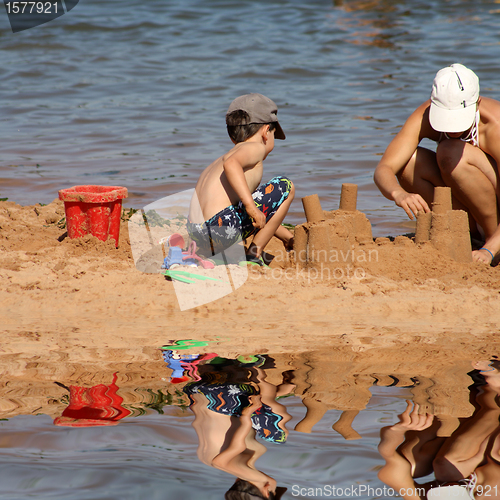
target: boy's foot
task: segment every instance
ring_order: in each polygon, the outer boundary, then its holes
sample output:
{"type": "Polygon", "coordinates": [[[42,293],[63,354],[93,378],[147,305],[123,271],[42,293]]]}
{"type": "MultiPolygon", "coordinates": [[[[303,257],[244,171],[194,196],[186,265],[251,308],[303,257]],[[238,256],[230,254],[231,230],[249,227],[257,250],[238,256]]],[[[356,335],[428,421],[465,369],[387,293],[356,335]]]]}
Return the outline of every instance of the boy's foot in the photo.
{"type": "Polygon", "coordinates": [[[245,266],[247,264],[256,265],[262,267],[269,267],[264,262],[262,258],[263,257],[258,257],[247,254],[246,255],[246,261],[243,261],[239,262],[240,267],[241,266],[245,266]]]}

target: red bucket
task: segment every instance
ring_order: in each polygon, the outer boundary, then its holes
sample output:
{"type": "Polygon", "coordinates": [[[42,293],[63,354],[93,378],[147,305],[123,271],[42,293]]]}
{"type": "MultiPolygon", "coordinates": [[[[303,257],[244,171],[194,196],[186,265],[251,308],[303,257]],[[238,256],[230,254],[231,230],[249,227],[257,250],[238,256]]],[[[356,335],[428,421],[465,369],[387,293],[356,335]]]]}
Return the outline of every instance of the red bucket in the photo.
{"type": "Polygon", "coordinates": [[[112,186],[82,185],[66,189],[59,190],[59,199],[64,201],[68,236],[72,238],[78,238],[90,234],[103,241],[112,238],[118,247],[122,202],[128,195],[127,188],[112,186]]]}

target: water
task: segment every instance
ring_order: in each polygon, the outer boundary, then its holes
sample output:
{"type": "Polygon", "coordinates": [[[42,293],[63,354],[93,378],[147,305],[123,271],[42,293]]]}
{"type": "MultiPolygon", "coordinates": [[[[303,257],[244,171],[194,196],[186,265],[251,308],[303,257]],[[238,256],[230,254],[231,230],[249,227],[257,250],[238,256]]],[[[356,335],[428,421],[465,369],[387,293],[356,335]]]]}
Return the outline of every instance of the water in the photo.
{"type": "Polygon", "coordinates": [[[246,92],[262,92],[278,102],[280,120],[287,136],[265,162],[265,178],[284,172],[294,180],[298,191],[288,221],[295,224],[304,220],[300,197],[317,192],[325,209],[337,209],[342,182],[356,182],[360,191],[358,206],[372,221],[375,235],[405,233],[413,228],[403,212],[380,195],[372,180],[373,171],[385,147],[412,110],[429,96],[433,76],[439,68],[460,61],[476,71],[482,83],[482,95],[500,98],[498,80],[499,8],[497,2],[484,0],[402,1],[341,0],[304,2],[279,0],[246,2],[189,0],[185,1],[82,0],[71,12],[45,25],[13,35],[6,15],[0,15],[0,73],[2,104],[0,171],[0,196],[22,204],[47,203],[56,197],[59,189],[79,184],[124,185],[131,191],[126,205],[140,207],[161,197],[192,187],[202,169],[231,146],[225,130],[224,115],[230,100],[246,92]]]}
{"type": "MultiPolygon", "coordinates": [[[[348,498],[353,495],[337,492],[361,488],[361,498],[389,498],[391,494],[382,494],[384,484],[376,476],[386,462],[378,451],[381,428],[399,423],[399,416],[407,407],[406,399],[419,404],[421,411],[433,414],[435,423],[448,428],[442,435],[451,435],[450,425],[460,425],[466,430],[482,429],[482,439],[491,414],[499,414],[497,395],[498,362],[483,362],[483,375],[473,372],[470,360],[459,356],[448,359],[446,353],[430,349],[424,354],[415,349],[409,357],[396,347],[392,356],[388,347],[358,355],[349,349],[336,347],[321,351],[228,358],[216,357],[216,353],[196,354],[193,349],[180,351],[136,350],[100,350],[100,364],[90,358],[78,361],[78,353],[68,353],[67,362],[41,357],[35,363],[16,354],[14,364],[7,354],[1,361],[8,367],[8,382],[0,387],[0,500],[50,499],[79,500],[95,499],[106,500],[142,498],[161,499],[220,499],[236,480],[233,474],[201,463],[206,451],[221,442],[237,445],[238,441],[220,422],[231,419],[220,412],[246,409],[250,400],[240,395],[240,405],[232,405],[234,388],[243,383],[259,389],[259,404],[268,404],[272,414],[284,417],[276,426],[257,420],[278,441],[281,434],[273,432],[278,428],[288,430],[285,444],[256,438],[267,451],[256,460],[255,468],[289,490],[282,498],[348,498]],[[19,375],[14,367],[30,361],[31,379],[19,375]],[[160,352],[172,354],[165,363],[160,352]],[[473,388],[473,381],[483,384],[479,390],[473,388]],[[126,351],[130,355],[117,362],[126,351]],[[430,355],[436,363],[426,362],[430,355]]],[[[242,416],[233,418],[233,430],[243,423],[242,416]]],[[[490,429],[493,436],[498,430],[498,417],[496,426],[490,429]]],[[[432,474],[418,483],[434,479],[432,474]]],[[[475,442],[472,435],[470,441],[472,450],[475,442]]],[[[247,438],[247,446],[252,447],[252,440],[247,438]]]]}
{"type": "MultiPolygon", "coordinates": [[[[168,414],[168,408],[165,415],[150,414],[129,419],[120,423],[118,427],[97,429],[63,429],[55,427],[48,416],[22,416],[0,423],[0,440],[7,434],[16,441],[0,455],[1,500],[25,500],[29,498],[84,500],[91,498],[115,500],[137,498],[198,500],[203,497],[211,500],[221,499],[234,482],[234,477],[203,464],[196,458],[197,438],[191,425],[193,418],[189,411],[181,418],[168,414]]],[[[303,488],[328,484],[343,488],[359,482],[383,488],[372,468],[379,466],[381,461],[376,451],[375,422],[367,420],[375,414],[368,409],[369,416],[356,425],[362,433],[368,433],[372,425],[374,434],[353,446],[331,431],[331,424],[341,412],[332,412],[312,435],[291,431],[287,445],[283,449],[269,444],[267,453],[258,460],[258,468],[278,480],[278,485],[289,489],[284,498],[291,498],[294,483],[303,488]]],[[[294,398],[286,406],[296,419],[302,417],[301,401],[294,398]]],[[[392,403],[393,408],[405,406],[392,403]]],[[[390,413],[390,397],[387,405],[390,413]]]]}

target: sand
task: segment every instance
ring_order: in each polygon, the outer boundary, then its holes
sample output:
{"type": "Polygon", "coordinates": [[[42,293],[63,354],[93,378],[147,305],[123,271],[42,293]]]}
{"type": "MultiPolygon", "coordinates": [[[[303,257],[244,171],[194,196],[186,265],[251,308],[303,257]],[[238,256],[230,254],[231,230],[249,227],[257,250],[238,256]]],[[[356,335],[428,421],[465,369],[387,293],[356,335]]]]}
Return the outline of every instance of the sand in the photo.
{"type": "MultiPolygon", "coordinates": [[[[92,236],[69,240],[63,227],[64,205],[58,199],[46,206],[20,206],[10,202],[0,202],[0,313],[2,338],[0,360],[4,377],[0,389],[0,412],[5,418],[21,413],[60,414],[64,406],[54,393],[66,391],[53,386],[55,381],[89,387],[101,383],[110,384],[110,373],[120,373],[118,383],[125,402],[132,403],[139,393],[156,389],[177,394],[176,387],[168,383],[170,371],[165,367],[159,348],[182,338],[206,342],[196,352],[213,352],[226,357],[253,354],[271,354],[283,371],[294,369],[299,383],[301,370],[314,365],[316,376],[307,368],[307,383],[300,394],[312,418],[301,425],[307,430],[329,407],[355,412],[365,407],[374,380],[383,385],[396,375],[402,382],[416,376],[429,381],[438,373],[449,385],[442,394],[453,394],[454,369],[470,365],[470,360],[498,353],[497,333],[500,322],[500,270],[477,263],[457,262],[436,250],[429,241],[417,246],[410,237],[380,238],[355,244],[347,258],[339,252],[337,267],[299,269],[278,240],[271,241],[266,256],[274,256],[270,268],[239,269],[245,278],[237,290],[209,303],[181,312],[174,283],[157,272],[143,273],[134,266],[126,221],[122,222],[119,248],[112,239],[104,243],[92,236]],[[331,379],[345,396],[332,400],[331,379]],[[324,387],[324,374],[331,371],[329,388],[324,387]]],[[[460,383],[453,401],[440,413],[458,416],[470,414],[465,385],[460,383]]],[[[432,408],[432,395],[415,392],[415,397],[432,408]]],[[[221,269],[197,271],[212,276],[221,269]]],[[[356,414],[345,413],[346,422],[356,414]]],[[[207,297],[213,298],[210,287],[206,289],[207,297]]]]}
{"type": "Polygon", "coordinates": [[[498,270],[478,263],[458,263],[440,253],[428,242],[417,246],[409,237],[380,238],[329,258],[339,262],[329,263],[329,269],[300,270],[289,266],[288,255],[277,240],[270,243],[267,252],[276,256],[269,270],[250,268],[247,281],[233,293],[210,303],[185,311],[180,311],[173,284],[160,274],[147,274],[137,270],[132,257],[126,222],[122,222],[119,249],[115,248],[113,241],[102,242],[91,236],[70,240],[57,224],[64,216],[63,202],[55,201],[46,206],[20,206],[10,202],[0,203],[0,298],[4,349],[9,349],[21,339],[20,332],[36,332],[40,346],[51,347],[62,338],[75,345],[125,346],[132,339],[151,346],[161,344],[166,337],[198,336],[202,337],[241,332],[241,342],[246,345],[254,338],[265,338],[271,345],[285,334],[291,347],[305,335],[329,338],[342,335],[409,338],[416,335],[427,339],[445,333],[449,335],[496,335],[500,321],[500,274],[498,270]]]}

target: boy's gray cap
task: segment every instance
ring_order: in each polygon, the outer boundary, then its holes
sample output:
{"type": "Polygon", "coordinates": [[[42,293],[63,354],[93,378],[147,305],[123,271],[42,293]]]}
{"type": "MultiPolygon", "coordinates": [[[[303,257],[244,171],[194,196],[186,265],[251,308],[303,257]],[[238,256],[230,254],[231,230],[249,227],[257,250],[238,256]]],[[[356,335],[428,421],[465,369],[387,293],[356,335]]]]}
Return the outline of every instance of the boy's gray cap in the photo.
{"type": "Polygon", "coordinates": [[[275,138],[284,140],[286,137],[277,119],[277,105],[270,98],[258,93],[253,93],[240,96],[231,103],[226,114],[226,115],[237,110],[242,110],[248,113],[250,120],[249,124],[262,124],[275,123],[276,125],[275,138]]]}
{"type": "Polygon", "coordinates": [[[467,131],[473,124],[476,113],[476,106],[479,96],[479,80],[476,74],[466,67],[460,64],[452,64],[451,66],[441,69],[436,75],[433,83],[429,116],[429,120],[432,127],[435,131],[452,133],[467,131]]]}

